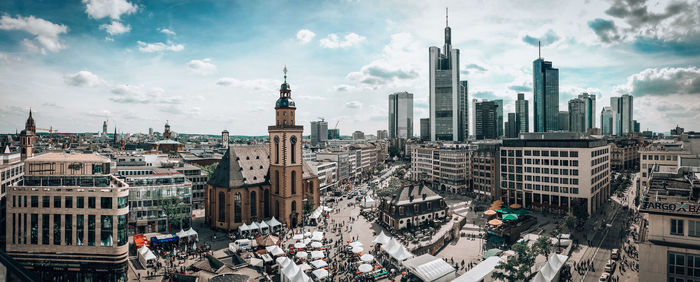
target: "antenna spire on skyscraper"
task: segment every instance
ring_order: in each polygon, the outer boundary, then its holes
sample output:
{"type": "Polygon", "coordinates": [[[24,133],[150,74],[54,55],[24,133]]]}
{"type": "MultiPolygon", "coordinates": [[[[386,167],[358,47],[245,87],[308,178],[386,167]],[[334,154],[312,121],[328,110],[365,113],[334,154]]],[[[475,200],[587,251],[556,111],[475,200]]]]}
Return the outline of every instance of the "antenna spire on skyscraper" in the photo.
{"type": "Polygon", "coordinates": [[[538,58],[542,59],[541,58],[541,41],[538,41],[538,58]]]}
{"type": "Polygon", "coordinates": [[[449,26],[448,21],[448,7],[446,7],[446,27],[449,26]]]}

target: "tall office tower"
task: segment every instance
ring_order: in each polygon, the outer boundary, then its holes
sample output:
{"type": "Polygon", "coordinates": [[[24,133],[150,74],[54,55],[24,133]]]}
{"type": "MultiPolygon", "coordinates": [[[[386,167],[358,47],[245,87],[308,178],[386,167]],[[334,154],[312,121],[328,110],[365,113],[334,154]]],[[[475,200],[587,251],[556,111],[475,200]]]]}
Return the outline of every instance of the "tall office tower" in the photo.
{"type": "Polygon", "coordinates": [[[633,120],[634,128],[634,133],[640,133],[640,124],[637,120],[633,120]]]}
{"type": "Polygon", "coordinates": [[[227,130],[223,130],[225,131],[222,131],[222,139],[221,144],[223,148],[228,148],[229,146],[229,132],[227,130]]]}
{"type": "Polygon", "coordinates": [[[558,130],[561,131],[569,131],[569,120],[570,120],[568,111],[559,111],[558,114],[558,130]]]}
{"type": "Polygon", "coordinates": [[[321,119],[320,121],[311,121],[311,145],[315,147],[318,146],[324,146],[328,139],[328,124],[325,120],[321,119]]]}
{"type": "Polygon", "coordinates": [[[107,121],[104,121],[103,124],[102,131],[102,135],[105,136],[107,135],[107,129],[108,131],[107,127],[108,129],[107,121]]]}
{"type": "Polygon", "coordinates": [[[151,128],[153,127],[149,128],[149,136],[152,136],[154,132],[153,128],[151,128]]]}
{"type": "Polygon", "coordinates": [[[421,119],[420,120],[420,136],[422,140],[427,141],[425,140],[430,140],[430,122],[429,118],[423,118],[421,119]]]}
{"type": "Polygon", "coordinates": [[[634,130],[633,107],[633,96],[625,94],[620,97],[611,97],[610,102],[612,110],[615,111],[616,119],[615,135],[625,135],[630,133],[634,130]]]}
{"type": "Polygon", "coordinates": [[[534,109],[534,132],[540,132],[555,131],[560,129],[558,122],[559,102],[559,82],[558,69],[552,67],[552,62],[546,61],[540,57],[533,62],[533,87],[534,109]]]}
{"type": "Polygon", "coordinates": [[[406,92],[397,92],[389,95],[389,102],[388,131],[390,139],[397,138],[413,138],[413,94],[406,92]]]}
{"type": "Polygon", "coordinates": [[[444,32],[445,41],[442,54],[440,48],[433,46],[429,47],[429,88],[430,132],[432,141],[442,140],[447,141],[461,141],[465,140],[464,135],[460,128],[460,96],[464,92],[460,90],[459,53],[459,49],[452,49],[451,42],[451,30],[449,26],[446,26],[444,32]]]}
{"type": "Polygon", "coordinates": [[[583,99],[585,103],[585,129],[596,128],[596,118],[597,114],[596,105],[596,95],[594,94],[583,93],[578,96],[579,99],[583,99]]]}
{"type": "Polygon", "coordinates": [[[518,134],[519,134],[518,129],[519,125],[518,127],[517,117],[516,113],[508,113],[508,118],[505,124],[505,137],[508,138],[517,138],[518,134]]]}
{"type": "Polygon", "coordinates": [[[516,132],[516,136],[521,132],[529,132],[529,112],[528,101],[524,97],[524,93],[518,93],[516,103],[516,125],[517,123],[516,132]]]}
{"type": "Polygon", "coordinates": [[[614,135],[616,122],[615,117],[615,113],[612,109],[612,107],[603,107],[603,109],[601,113],[601,124],[602,134],[605,135],[614,135]]]}
{"type": "Polygon", "coordinates": [[[498,114],[498,104],[493,101],[482,101],[475,103],[475,136],[477,140],[486,139],[498,139],[498,130],[497,126],[498,114]]]}
{"type": "Polygon", "coordinates": [[[583,99],[575,98],[568,102],[569,122],[569,131],[573,132],[577,132],[586,133],[586,121],[585,116],[586,108],[586,104],[583,99]]]}
{"type": "Polygon", "coordinates": [[[387,130],[377,130],[377,136],[376,134],[377,140],[381,140],[386,139],[388,138],[388,134],[387,130]]]}
{"type": "Polygon", "coordinates": [[[499,100],[494,100],[492,101],[498,105],[497,112],[497,128],[498,134],[497,132],[499,138],[503,136],[504,134],[504,128],[503,130],[504,121],[503,116],[504,118],[503,111],[503,100],[501,99],[497,99],[499,100]]]}
{"type": "Polygon", "coordinates": [[[329,129],[328,132],[328,140],[335,139],[340,139],[340,136],[339,129],[335,128],[336,129],[329,129]]]}
{"type": "Polygon", "coordinates": [[[364,132],[360,131],[354,131],[352,135],[353,140],[361,140],[365,139],[365,137],[364,132]]]}
{"type": "Polygon", "coordinates": [[[469,110],[468,103],[468,80],[464,80],[459,82],[462,84],[460,90],[462,91],[460,95],[460,119],[459,123],[463,137],[459,138],[466,141],[469,137],[469,113],[468,108],[469,110]]]}

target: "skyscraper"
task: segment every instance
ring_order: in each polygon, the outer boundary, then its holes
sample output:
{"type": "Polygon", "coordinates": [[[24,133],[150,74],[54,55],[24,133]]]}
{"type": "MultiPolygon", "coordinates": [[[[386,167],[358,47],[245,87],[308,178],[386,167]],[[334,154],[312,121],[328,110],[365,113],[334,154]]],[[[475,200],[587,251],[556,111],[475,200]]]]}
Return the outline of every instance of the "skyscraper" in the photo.
{"type": "Polygon", "coordinates": [[[578,96],[578,98],[583,100],[585,104],[585,129],[594,128],[596,127],[596,118],[597,114],[596,105],[596,95],[594,94],[583,93],[578,96]]]}
{"type": "Polygon", "coordinates": [[[413,94],[406,92],[397,92],[389,95],[388,115],[388,131],[390,139],[397,138],[409,138],[413,137],[413,94]]]}
{"type": "Polygon", "coordinates": [[[558,121],[559,125],[558,130],[561,131],[569,131],[569,112],[567,111],[559,111],[558,114],[558,121]]]}
{"type": "Polygon", "coordinates": [[[420,120],[420,136],[422,140],[427,141],[425,140],[430,140],[430,122],[429,118],[423,118],[421,119],[420,120]]]}
{"type": "Polygon", "coordinates": [[[611,107],[615,114],[616,118],[615,135],[625,135],[634,132],[633,105],[633,96],[625,94],[620,97],[611,97],[610,100],[611,107]]]}
{"type": "Polygon", "coordinates": [[[534,114],[534,132],[543,132],[559,130],[558,118],[559,106],[558,69],[552,67],[552,62],[546,61],[540,57],[533,62],[533,80],[534,114]]]}
{"type": "Polygon", "coordinates": [[[504,129],[503,100],[501,99],[493,100],[493,102],[497,104],[498,108],[497,109],[497,132],[498,130],[497,136],[501,138],[504,134],[504,129]]]}
{"type": "Polygon", "coordinates": [[[583,133],[586,132],[586,104],[584,100],[579,98],[575,98],[568,101],[569,123],[569,131],[574,132],[579,132],[583,133]]]}
{"type": "MultiPolygon", "coordinates": [[[[443,49],[441,54],[440,48],[433,46],[429,47],[429,88],[430,132],[432,141],[440,140],[451,141],[461,141],[465,140],[464,131],[464,126],[460,125],[461,110],[467,111],[461,104],[462,99],[459,95],[464,95],[465,91],[461,91],[459,67],[459,49],[452,49],[451,42],[451,30],[449,26],[446,26],[444,32],[445,41],[443,49]]],[[[466,123],[463,119],[461,123],[466,123]]],[[[466,104],[466,98],[463,103],[466,104]]]]}
{"type": "Polygon", "coordinates": [[[460,91],[462,91],[460,95],[460,118],[459,125],[463,134],[459,139],[466,141],[469,137],[469,113],[468,108],[469,110],[468,103],[468,80],[464,80],[459,82],[461,83],[460,91]]]}
{"type": "Polygon", "coordinates": [[[508,118],[506,122],[505,123],[505,137],[508,138],[517,138],[517,137],[519,133],[517,129],[519,128],[517,121],[516,113],[508,113],[508,118]]]}
{"type": "Polygon", "coordinates": [[[603,107],[603,109],[601,113],[601,124],[602,134],[605,135],[614,135],[616,122],[615,117],[615,113],[612,108],[613,107],[603,107]]]}
{"type": "Polygon", "coordinates": [[[498,139],[498,130],[497,126],[498,114],[498,104],[493,101],[482,101],[475,103],[475,137],[477,140],[486,139],[498,139]]]}
{"type": "Polygon", "coordinates": [[[640,133],[640,124],[637,120],[633,120],[634,128],[634,133],[640,133]]]}
{"type": "Polygon", "coordinates": [[[324,146],[328,138],[328,124],[323,118],[319,121],[311,121],[311,145],[315,147],[318,146],[324,146]]]}
{"type": "Polygon", "coordinates": [[[108,135],[107,134],[108,126],[106,119],[103,123],[102,134],[104,136],[108,135]]]}
{"type": "Polygon", "coordinates": [[[516,131],[516,135],[522,132],[529,132],[529,111],[528,100],[525,100],[524,93],[518,93],[516,103],[516,122],[517,126],[516,131]]]}

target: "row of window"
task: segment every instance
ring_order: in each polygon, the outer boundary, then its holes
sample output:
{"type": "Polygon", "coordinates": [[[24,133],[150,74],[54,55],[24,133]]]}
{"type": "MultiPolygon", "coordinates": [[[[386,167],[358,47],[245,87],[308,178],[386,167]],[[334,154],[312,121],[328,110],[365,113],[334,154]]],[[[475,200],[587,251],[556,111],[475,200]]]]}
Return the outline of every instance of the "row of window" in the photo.
{"type": "Polygon", "coordinates": [[[673,252],[669,251],[668,254],[667,266],[668,270],[668,281],[673,282],[700,281],[700,256],[693,254],[673,252]]]}
{"type": "MultiPolygon", "coordinates": [[[[684,227],[684,220],[680,219],[671,219],[670,232],[671,235],[685,236],[684,227]]],[[[700,237],[700,221],[688,220],[688,236],[695,237],[700,237]]]]}
{"type": "Polygon", "coordinates": [[[5,170],[0,173],[0,181],[5,181],[3,180],[9,179],[21,174],[24,168],[23,169],[23,165],[22,165],[6,170],[5,170]]]}
{"type": "MultiPolygon", "coordinates": [[[[69,246],[74,244],[78,246],[83,246],[87,242],[88,246],[96,246],[96,223],[97,215],[87,215],[87,231],[85,224],[86,216],[81,214],[76,215],[70,214],[41,214],[41,228],[39,221],[39,214],[12,214],[12,244],[27,244],[38,245],[41,238],[41,245],[62,245],[69,246]],[[76,241],[73,240],[73,229],[75,226],[75,231],[76,241]],[[53,234],[53,242],[50,241],[50,234],[53,234]],[[72,223],[75,217],[75,225],[72,223]],[[87,232],[87,240],[84,236],[87,232]]],[[[113,238],[114,226],[113,222],[114,216],[110,215],[100,215],[101,228],[100,237],[100,246],[113,246],[113,238]]],[[[117,218],[117,245],[122,246],[128,243],[127,228],[127,215],[119,215],[117,218]]]]}
{"type": "MultiPolygon", "coordinates": [[[[73,208],[74,206],[73,201],[75,196],[53,196],[53,201],[51,196],[41,196],[41,208],[73,208]],[[53,202],[53,207],[50,203],[53,202]]],[[[33,195],[28,198],[28,196],[13,196],[13,207],[21,208],[24,207],[39,208],[39,196],[33,195]]],[[[113,197],[100,197],[100,209],[113,209],[113,197]]],[[[128,205],[128,196],[126,196],[117,198],[117,209],[126,208],[128,205]]],[[[75,207],[80,209],[85,208],[85,197],[81,196],[77,196],[76,199],[75,207]]],[[[97,207],[96,202],[97,197],[88,197],[87,208],[94,209],[97,207]]]]}
{"type": "Polygon", "coordinates": [[[672,161],[677,161],[678,156],[676,155],[670,156],[672,155],[667,155],[649,154],[642,154],[642,160],[654,160],[658,161],[659,160],[663,161],[664,160],[669,161],[674,160],[672,161]]]}

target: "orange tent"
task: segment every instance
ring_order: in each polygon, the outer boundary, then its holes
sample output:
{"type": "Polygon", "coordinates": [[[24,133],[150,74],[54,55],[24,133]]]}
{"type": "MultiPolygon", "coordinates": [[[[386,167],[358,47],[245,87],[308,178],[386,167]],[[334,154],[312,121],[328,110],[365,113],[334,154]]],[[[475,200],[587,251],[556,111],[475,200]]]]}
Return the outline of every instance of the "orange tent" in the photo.
{"type": "Polygon", "coordinates": [[[134,240],[136,247],[140,247],[144,245],[148,246],[150,245],[148,241],[143,234],[135,234],[134,236],[134,240]]]}
{"type": "Polygon", "coordinates": [[[521,205],[516,203],[517,204],[512,204],[511,203],[510,208],[515,209],[520,209],[522,206],[521,205]]]}

